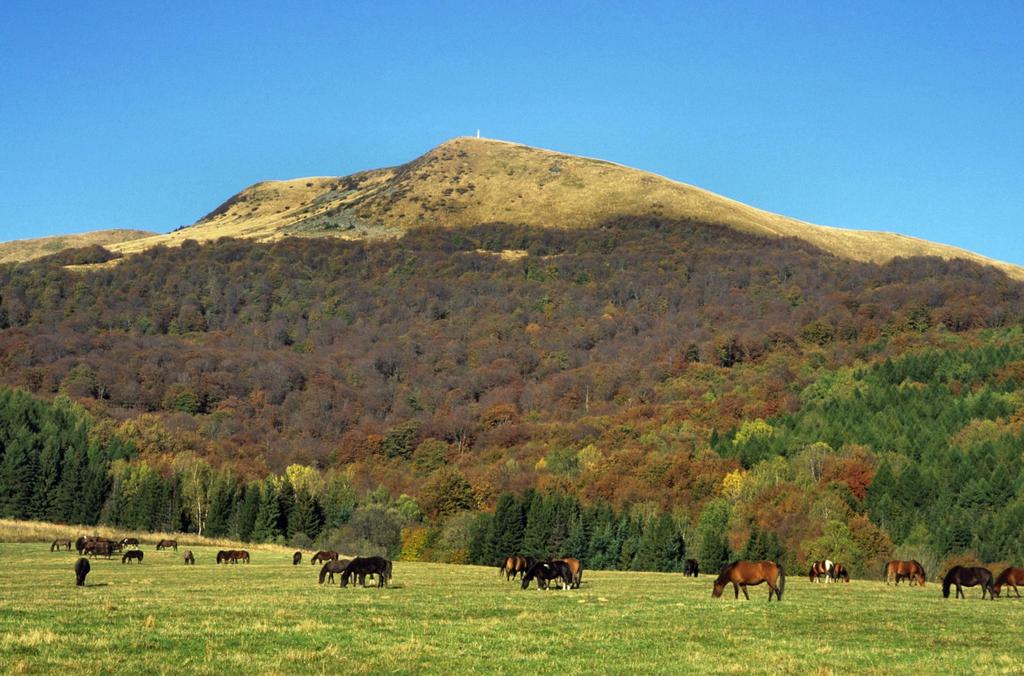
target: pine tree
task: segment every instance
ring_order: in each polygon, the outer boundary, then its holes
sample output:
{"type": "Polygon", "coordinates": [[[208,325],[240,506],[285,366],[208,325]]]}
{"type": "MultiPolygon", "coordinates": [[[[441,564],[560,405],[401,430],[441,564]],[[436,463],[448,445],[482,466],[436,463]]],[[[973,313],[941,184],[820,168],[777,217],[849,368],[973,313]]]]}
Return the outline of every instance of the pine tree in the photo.
{"type": "Polygon", "coordinates": [[[468,557],[470,564],[492,566],[497,565],[498,556],[493,548],[495,540],[493,536],[495,523],[495,517],[485,513],[479,515],[471,524],[469,533],[468,550],[468,557]]]}
{"type": "Polygon", "coordinates": [[[500,496],[497,504],[493,521],[490,549],[495,559],[520,554],[523,544],[526,517],[523,507],[512,493],[506,492],[500,496]]]}
{"type": "Polygon", "coordinates": [[[244,542],[257,541],[253,536],[260,508],[262,492],[262,485],[258,482],[250,482],[241,489],[241,496],[235,503],[231,518],[232,532],[235,538],[244,542]]]}
{"type": "Polygon", "coordinates": [[[722,499],[716,499],[707,504],[698,521],[694,536],[698,551],[697,559],[701,570],[711,572],[719,571],[723,566],[730,562],[732,556],[728,540],[728,523],[731,509],[728,502],[722,499]]]}
{"type": "Polygon", "coordinates": [[[31,512],[37,467],[36,456],[33,446],[33,435],[25,428],[21,428],[7,444],[2,465],[0,465],[0,514],[14,519],[27,519],[31,517],[31,512]]]}
{"type": "Polygon", "coordinates": [[[295,492],[294,504],[289,519],[289,532],[292,537],[300,533],[305,534],[311,541],[319,535],[321,528],[321,514],[316,499],[305,490],[301,489],[295,492]]]}
{"type": "Polygon", "coordinates": [[[57,487],[53,502],[54,520],[73,524],[82,523],[80,504],[82,488],[84,454],[83,449],[77,445],[72,445],[65,454],[61,472],[60,483],[57,487]]]}
{"type": "Polygon", "coordinates": [[[641,570],[667,572],[679,570],[685,553],[684,544],[670,515],[663,514],[649,520],[640,539],[637,554],[633,564],[633,570],[641,570]]]}
{"type": "Polygon", "coordinates": [[[555,554],[549,551],[548,545],[553,519],[552,501],[540,494],[534,494],[527,512],[527,519],[523,537],[522,554],[535,559],[549,558],[555,554]]]}
{"type": "Polygon", "coordinates": [[[259,542],[270,542],[282,535],[279,525],[282,518],[279,491],[272,481],[263,482],[259,495],[259,502],[251,534],[252,541],[259,542]]]}

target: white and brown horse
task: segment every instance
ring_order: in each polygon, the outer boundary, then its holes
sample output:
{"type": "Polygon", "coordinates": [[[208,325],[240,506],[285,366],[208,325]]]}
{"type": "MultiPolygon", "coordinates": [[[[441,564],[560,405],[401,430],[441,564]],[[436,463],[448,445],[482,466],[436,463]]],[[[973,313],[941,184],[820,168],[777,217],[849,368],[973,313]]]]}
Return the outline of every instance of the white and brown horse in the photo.
{"type": "Polygon", "coordinates": [[[832,582],[833,561],[826,559],[813,562],[809,572],[809,578],[810,582],[822,582],[823,577],[826,583],[832,582]]]}

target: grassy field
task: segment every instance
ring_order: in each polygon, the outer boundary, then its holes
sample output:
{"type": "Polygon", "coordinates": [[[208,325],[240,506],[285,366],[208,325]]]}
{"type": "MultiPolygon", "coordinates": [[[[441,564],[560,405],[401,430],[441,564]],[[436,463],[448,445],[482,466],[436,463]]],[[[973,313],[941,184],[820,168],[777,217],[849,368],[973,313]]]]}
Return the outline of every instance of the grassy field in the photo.
{"type": "Polygon", "coordinates": [[[154,551],[153,544],[144,545],[145,563],[122,565],[119,560],[94,560],[86,588],[75,588],[72,569],[76,553],[49,553],[47,542],[0,544],[0,672],[29,673],[68,669],[90,672],[215,672],[225,668],[247,672],[598,672],[602,673],[703,671],[724,672],[1024,672],[1024,602],[1015,600],[980,601],[980,592],[971,589],[967,601],[942,600],[938,584],[913,589],[857,580],[847,585],[811,586],[805,578],[790,575],[782,604],[768,604],[766,587],[752,588],[752,601],[710,598],[711,576],[689,579],[679,575],[587,571],[581,590],[521,591],[518,584],[500,581],[492,568],[396,562],[391,589],[318,586],[315,565],[292,566],[286,550],[254,551],[251,565],[215,566],[215,548],[193,546],[198,565],[186,568],[179,553],[154,551]]]}

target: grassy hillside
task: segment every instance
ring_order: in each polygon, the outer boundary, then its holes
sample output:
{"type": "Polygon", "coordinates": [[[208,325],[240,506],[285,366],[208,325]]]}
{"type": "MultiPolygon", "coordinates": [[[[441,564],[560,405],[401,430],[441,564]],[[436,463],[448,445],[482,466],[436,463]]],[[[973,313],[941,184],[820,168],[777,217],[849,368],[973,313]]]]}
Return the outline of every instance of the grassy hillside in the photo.
{"type": "Polygon", "coordinates": [[[626,217],[697,221],[724,225],[745,233],[771,237],[794,237],[839,257],[881,263],[897,257],[922,256],[966,259],[996,266],[1014,277],[1024,278],[1024,270],[948,246],[890,233],[849,230],[815,225],[760,210],[712,193],[650,173],[608,162],[488,139],[455,138],[402,166],[362,172],[345,177],[315,177],[257,183],[232,197],[194,225],[172,233],[110,244],[112,250],[124,253],[139,252],[160,245],[175,246],[188,239],[207,242],[224,236],[273,241],[292,236],[333,236],[354,240],[397,236],[420,226],[464,227],[484,223],[501,222],[540,227],[593,228],[609,220],[626,217]]]}
{"type": "Polygon", "coordinates": [[[938,584],[916,589],[860,580],[841,585],[813,585],[791,573],[782,603],[768,605],[764,586],[751,588],[751,601],[710,598],[712,577],[685,578],[677,574],[586,572],[581,590],[521,591],[518,584],[499,580],[493,568],[396,562],[392,588],[381,590],[317,585],[315,566],[292,566],[287,553],[257,552],[250,565],[215,566],[212,549],[196,547],[197,566],[185,568],[178,555],[146,548],[142,565],[95,559],[85,588],[73,586],[74,553],[49,553],[45,543],[0,545],[0,669],[9,674],[60,670],[126,672],[184,671],[204,674],[258,668],[277,673],[433,673],[500,672],[627,673],[730,672],[951,673],[1018,671],[1024,667],[1017,639],[1024,626],[1020,600],[981,601],[977,590],[967,590],[967,600],[943,600],[938,584]]]}
{"type": "Polygon", "coordinates": [[[21,262],[33,260],[68,250],[97,246],[109,247],[125,242],[154,236],[153,232],[120,229],[122,230],[106,230],[77,234],[0,242],[0,263],[21,262]]]}

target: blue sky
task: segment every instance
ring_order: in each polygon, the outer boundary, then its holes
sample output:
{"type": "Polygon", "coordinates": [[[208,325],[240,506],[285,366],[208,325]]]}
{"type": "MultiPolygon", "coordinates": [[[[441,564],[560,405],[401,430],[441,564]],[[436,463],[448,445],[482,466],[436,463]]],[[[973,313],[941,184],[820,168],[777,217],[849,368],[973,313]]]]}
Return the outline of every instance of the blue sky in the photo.
{"type": "Polygon", "coordinates": [[[614,3],[583,2],[151,3],[47,3],[6,0],[0,6],[0,240],[117,227],[166,231],[195,220],[244,186],[262,179],[340,174],[407,161],[450,137],[474,133],[621,162],[694,184],[765,209],[823,224],[894,231],[960,246],[1024,265],[1024,4],[944,2],[614,3]]]}

